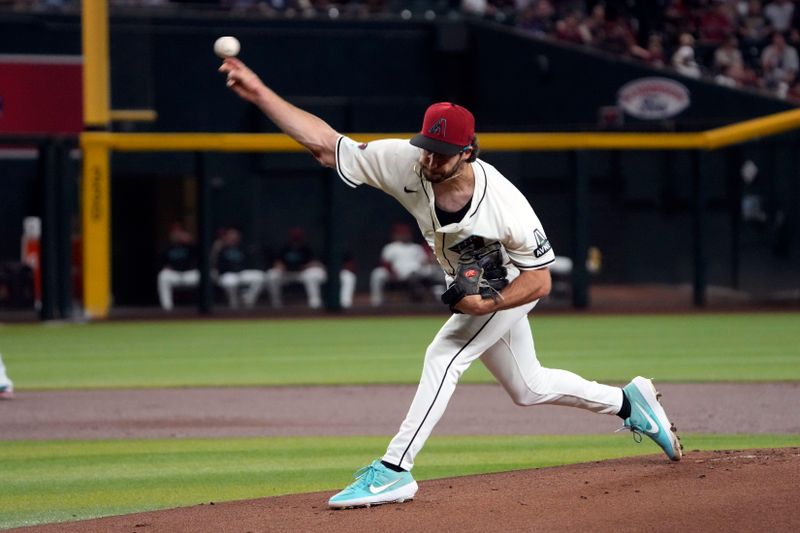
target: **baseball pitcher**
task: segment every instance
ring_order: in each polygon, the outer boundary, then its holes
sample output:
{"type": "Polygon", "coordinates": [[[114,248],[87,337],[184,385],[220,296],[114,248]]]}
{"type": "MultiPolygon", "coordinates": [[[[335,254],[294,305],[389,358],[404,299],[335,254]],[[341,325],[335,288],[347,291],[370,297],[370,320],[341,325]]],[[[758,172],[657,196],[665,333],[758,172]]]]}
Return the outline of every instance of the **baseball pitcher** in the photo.
{"type": "Polygon", "coordinates": [[[411,473],[415,459],[443,413],[462,373],[479,358],[518,405],[556,404],[577,407],[599,413],[620,416],[626,429],[653,439],[673,461],[682,458],[679,439],[662,406],[651,381],[638,376],[622,389],[589,381],[567,371],[542,367],[536,356],[532,334],[527,315],[551,288],[549,267],[555,256],[542,225],[524,195],[494,167],[478,158],[479,150],[472,113],[453,103],[435,103],[426,110],[420,133],[409,140],[382,140],[364,144],[343,136],[318,117],[292,105],[262,83],[258,76],[238,59],[228,57],[218,70],[227,75],[227,84],[237,95],[259,107],[278,127],[308,149],[321,164],[334,168],[344,183],[353,188],[366,184],[381,190],[398,200],[413,216],[446,275],[449,287],[441,299],[454,312],[427,347],[421,380],[409,411],[383,457],[357,471],[354,482],[328,500],[333,508],[355,507],[410,500],[418,489],[411,473]]]}

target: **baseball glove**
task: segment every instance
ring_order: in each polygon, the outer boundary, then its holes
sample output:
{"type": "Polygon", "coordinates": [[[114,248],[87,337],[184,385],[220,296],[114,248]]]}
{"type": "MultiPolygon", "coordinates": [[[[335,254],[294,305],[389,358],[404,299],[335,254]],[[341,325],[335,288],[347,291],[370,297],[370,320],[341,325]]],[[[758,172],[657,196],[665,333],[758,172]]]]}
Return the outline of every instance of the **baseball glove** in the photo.
{"type": "Polygon", "coordinates": [[[507,274],[507,269],[503,266],[502,249],[499,241],[477,250],[469,249],[461,254],[453,283],[449,287],[441,296],[442,302],[449,306],[452,312],[459,313],[453,307],[466,296],[480,294],[482,298],[490,298],[495,299],[500,296],[500,291],[508,285],[507,274]]]}

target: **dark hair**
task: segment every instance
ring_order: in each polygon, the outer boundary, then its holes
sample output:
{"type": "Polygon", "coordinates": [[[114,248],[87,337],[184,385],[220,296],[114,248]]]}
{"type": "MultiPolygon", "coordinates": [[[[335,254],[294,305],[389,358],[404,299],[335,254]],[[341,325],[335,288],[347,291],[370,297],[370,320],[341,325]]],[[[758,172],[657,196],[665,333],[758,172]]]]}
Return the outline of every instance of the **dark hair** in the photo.
{"type": "Polygon", "coordinates": [[[478,142],[477,136],[473,138],[471,145],[472,151],[470,155],[466,161],[470,163],[474,162],[478,157],[480,153],[480,148],[478,142]]]}

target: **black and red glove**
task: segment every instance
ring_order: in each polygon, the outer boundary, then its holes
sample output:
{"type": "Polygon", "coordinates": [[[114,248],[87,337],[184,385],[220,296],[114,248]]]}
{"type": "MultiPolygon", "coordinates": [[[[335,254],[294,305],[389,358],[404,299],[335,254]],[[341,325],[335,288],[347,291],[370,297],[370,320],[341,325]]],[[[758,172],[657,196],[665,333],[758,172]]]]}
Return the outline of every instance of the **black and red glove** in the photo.
{"type": "Polygon", "coordinates": [[[455,274],[455,279],[441,297],[442,302],[449,306],[452,312],[458,313],[454,306],[466,296],[479,294],[483,298],[497,298],[501,290],[508,285],[507,270],[503,265],[502,247],[499,241],[485,247],[475,250],[470,249],[461,254],[455,274]]]}

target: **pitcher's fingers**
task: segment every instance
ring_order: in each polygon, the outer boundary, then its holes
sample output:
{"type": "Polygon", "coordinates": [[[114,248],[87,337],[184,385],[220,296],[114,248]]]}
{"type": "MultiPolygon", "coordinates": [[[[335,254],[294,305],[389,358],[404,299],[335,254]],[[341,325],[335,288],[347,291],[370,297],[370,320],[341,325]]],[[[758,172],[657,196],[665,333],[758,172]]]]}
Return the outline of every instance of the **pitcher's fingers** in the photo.
{"type": "Polygon", "coordinates": [[[242,68],[241,62],[236,62],[232,61],[232,58],[226,58],[220,66],[218,70],[221,72],[230,72],[242,68]]]}
{"type": "Polygon", "coordinates": [[[244,64],[239,60],[233,57],[228,57],[223,60],[223,65],[228,65],[235,69],[236,68],[243,68],[244,64]]]}

